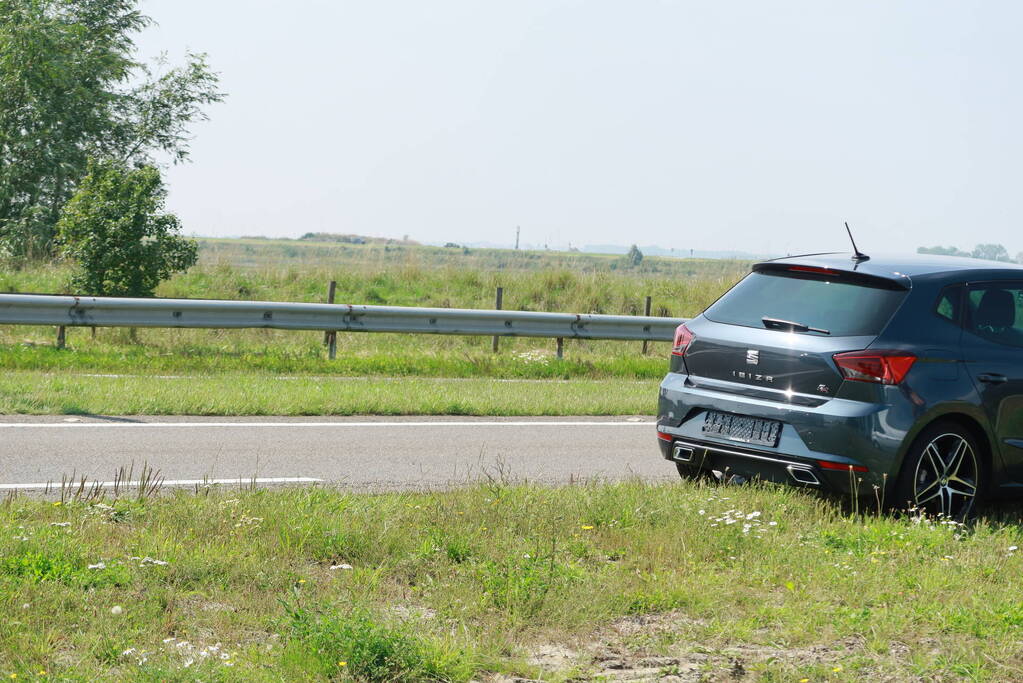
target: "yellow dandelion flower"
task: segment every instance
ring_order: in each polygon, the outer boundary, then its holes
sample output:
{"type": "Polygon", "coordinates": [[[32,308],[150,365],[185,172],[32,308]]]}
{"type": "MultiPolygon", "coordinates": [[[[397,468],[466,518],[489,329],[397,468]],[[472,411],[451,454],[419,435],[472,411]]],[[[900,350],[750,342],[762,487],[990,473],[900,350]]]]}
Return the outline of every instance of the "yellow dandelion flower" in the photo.
{"type": "Polygon", "coordinates": [[[343,667],[347,666],[347,662],[345,661],[339,661],[338,664],[339,667],[343,667]]]}
{"type": "Polygon", "coordinates": [[[803,678],[801,679],[800,679],[799,683],[809,683],[810,678],[803,678]]]}
{"type": "MultiPolygon", "coordinates": [[[[60,501],[56,501],[52,504],[54,507],[58,507],[62,505],[62,502],[60,501]]],[[[16,674],[12,674],[12,677],[16,677],[16,674]]]]}
{"type": "Polygon", "coordinates": [[[594,529],[594,526],[592,525],[583,525],[580,527],[584,530],[590,530],[594,529]]]}
{"type": "Polygon", "coordinates": [[[303,584],[307,582],[306,581],[305,579],[299,579],[298,582],[299,584],[303,584]]]}
{"type": "Polygon", "coordinates": [[[834,672],[838,672],[842,671],[842,666],[840,665],[836,666],[831,670],[834,672]]]}

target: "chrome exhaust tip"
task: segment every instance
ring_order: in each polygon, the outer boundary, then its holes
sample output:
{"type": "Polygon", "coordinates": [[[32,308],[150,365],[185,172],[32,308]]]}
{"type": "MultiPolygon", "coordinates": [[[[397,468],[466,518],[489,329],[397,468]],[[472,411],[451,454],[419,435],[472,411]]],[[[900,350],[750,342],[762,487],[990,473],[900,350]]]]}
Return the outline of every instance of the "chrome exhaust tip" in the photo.
{"type": "Polygon", "coordinates": [[[672,460],[681,463],[689,463],[693,461],[694,449],[691,447],[680,445],[675,445],[672,454],[672,460]]]}
{"type": "Polygon", "coordinates": [[[810,469],[790,465],[786,467],[786,469],[790,475],[796,482],[807,485],[820,486],[820,481],[814,472],[810,469]]]}

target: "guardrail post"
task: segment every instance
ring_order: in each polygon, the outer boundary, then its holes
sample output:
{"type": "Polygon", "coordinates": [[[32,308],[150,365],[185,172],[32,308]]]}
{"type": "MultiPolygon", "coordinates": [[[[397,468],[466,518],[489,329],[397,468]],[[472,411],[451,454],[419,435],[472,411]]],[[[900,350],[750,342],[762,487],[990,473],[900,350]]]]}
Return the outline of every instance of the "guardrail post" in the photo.
{"type": "Polygon", "coordinates": [[[57,330],[56,349],[64,349],[66,344],[66,330],[65,326],[58,326],[57,330]]]}
{"type": "Polygon", "coordinates": [[[562,360],[563,358],[564,340],[561,336],[556,339],[556,356],[558,360],[562,360]]]}
{"type": "MultiPolygon", "coordinates": [[[[324,343],[328,348],[328,358],[333,361],[336,357],[336,331],[328,331],[324,333],[324,343]]],[[[336,286],[336,281],[330,280],[328,287],[327,304],[333,304],[335,300],[336,286]]]]}
{"type": "MultiPolygon", "coordinates": [[[[645,301],[645,316],[650,316],[651,310],[651,296],[646,296],[645,301]]],[[[642,354],[645,355],[648,353],[648,340],[644,340],[642,346],[642,354]]]]}
{"type": "MultiPolygon", "coordinates": [[[[503,298],[503,287],[497,287],[496,291],[495,310],[502,310],[503,298]]],[[[499,335],[493,335],[492,350],[496,354],[499,349],[499,335]]]]}

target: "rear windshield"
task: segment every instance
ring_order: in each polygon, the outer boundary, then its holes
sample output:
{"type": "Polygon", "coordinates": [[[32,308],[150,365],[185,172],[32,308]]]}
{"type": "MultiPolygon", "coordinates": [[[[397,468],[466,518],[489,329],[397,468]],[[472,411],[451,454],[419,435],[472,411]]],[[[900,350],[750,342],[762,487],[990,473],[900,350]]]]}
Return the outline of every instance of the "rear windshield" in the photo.
{"type": "MultiPolygon", "coordinates": [[[[906,290],[896,290],[796,273],[778,272],[753,272],[706,310],[705,316],[715,322],[752,327],[765,328],[763,318],[774,318],[828,331],[831,336],[875,336],[881,332],[906,294],[906,290]]],[[[819,332],[805,332],[809,334],[823,334],[819,332]]]]}

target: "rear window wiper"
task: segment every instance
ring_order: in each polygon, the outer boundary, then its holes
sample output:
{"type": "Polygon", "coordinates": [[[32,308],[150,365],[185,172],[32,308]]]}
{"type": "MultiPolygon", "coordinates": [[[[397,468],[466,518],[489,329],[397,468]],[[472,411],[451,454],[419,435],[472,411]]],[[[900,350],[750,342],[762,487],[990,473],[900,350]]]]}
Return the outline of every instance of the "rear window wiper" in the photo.
{"type": "Polygon", "coordinates": [[[791,331],[806,332],[814,332],[826,335],[830,335],[830,331],[825,329],[812,327],[801,323],[775,318],[767,317],[763,317],[762,322],[764,326],[770,329],[786,329],[791,331]]]}

